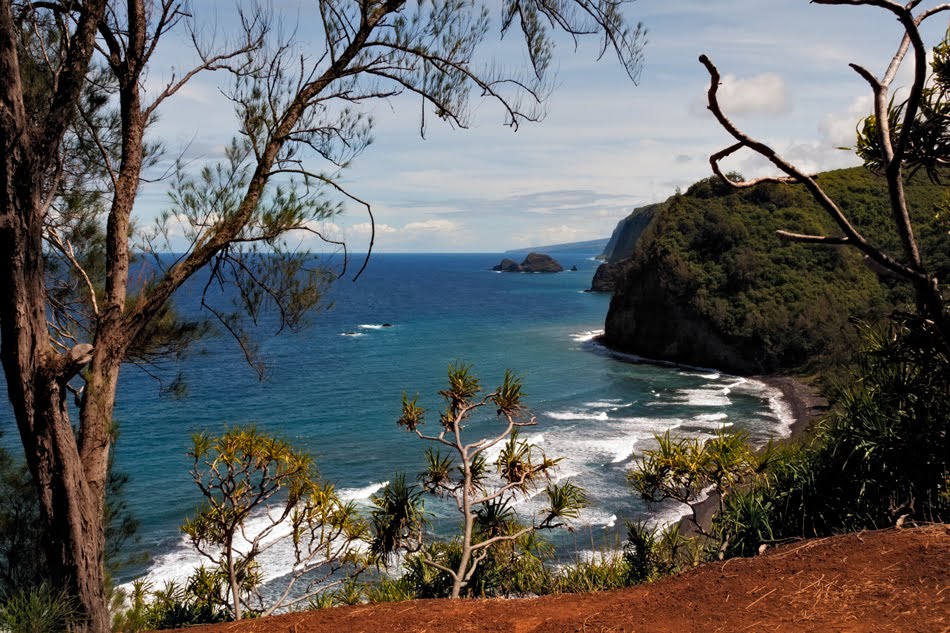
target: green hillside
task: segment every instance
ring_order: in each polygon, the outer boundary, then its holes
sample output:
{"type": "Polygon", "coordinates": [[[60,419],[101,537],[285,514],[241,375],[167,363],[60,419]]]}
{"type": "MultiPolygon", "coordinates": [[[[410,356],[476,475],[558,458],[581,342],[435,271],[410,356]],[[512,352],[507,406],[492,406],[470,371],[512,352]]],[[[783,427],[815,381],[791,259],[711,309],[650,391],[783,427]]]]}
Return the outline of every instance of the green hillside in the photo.
{"type": "MultiPolygon", "coordinates": [[[[664,202],[634,248],[630,267],[614,295],[606,323],[606,342],[613,347],[651,357],[722,368],[744,373],[775,372],[846,358],[858,338],[849,317],[874,320],[906,304],[911,296],[908,288],[898,282],[882,280],[866,266],[857,250],[840,246],[818,246],[790,242],[775,235],[777,229],[819,234],[837,234],[833,224],[801,185],[766,184],[737,192],[711,177],[664,202]]],[[[866,236],[899,258],[901,254],[891,223],[884,180],[860,167],[823,173],[818,181],[866,236]]],[[[935,220],[936,206],[944,200],[945,189],[920,175],[908,184],[907,193],[924,258],[945,280],[950,272],[950,235],[935,220]]]]}

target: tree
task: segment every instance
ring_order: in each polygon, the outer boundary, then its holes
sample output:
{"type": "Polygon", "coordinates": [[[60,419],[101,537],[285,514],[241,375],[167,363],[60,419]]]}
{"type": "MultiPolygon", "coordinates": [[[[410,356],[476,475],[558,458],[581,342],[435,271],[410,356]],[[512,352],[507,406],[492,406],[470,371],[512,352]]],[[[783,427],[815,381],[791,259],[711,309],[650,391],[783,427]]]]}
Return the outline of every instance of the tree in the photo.
{"type": "MultiPolygon", "coordinates": [[[[697,514],[698,506],[704,492],[714,495],[718,503],[718,513],[722,512],[728,496],[734,488],[748,482],[767,469],[774,456],[771,443],[758,454],[749,446],[747,433],[742,432],[730,433],[720,428],[713,437],[705,441],[685,437],[673,438],[669,432],[656,436],[657,448],[646,450],[635,468],[627,476],[635,492],[649,502],[658,504],[668,498],[690,507],[689,519],[695,533],[706,538],[716,537],[701,521],[697,514]]],[[[720,555],[729,543],[723,541],[720,555]]]]}
{"type": "MultiPolygon", "coordinates": [[[[449,388],[439,392],[447,406],[440,416],[441,429],[438,435],[426,435],[421,431],[426,411],[418,405],[418,396],[410,400],[405,394],[398,425],[422,439],[449,448],[449,456],[430,449],[426,452],[427,467],[420,477],[424,491],[453,499],[463,519],[459,559],[453,567],[445,560],[439,561],[423,548],[421,555],[424,564],[448,574],[452,581],[451,598],[458,598],[492,547],[504,543],[511,543],[537,530],[565,527],[564,520],[576,518],[587,502],[583,491],[569,482],[563,484],[549,483],[545,489],[549,506],[529,525],[516,524],[510,505],[520,495],[526,496],[537,489],[541,481],[549,479],[559,460],[546,457],[537,447],[520,438],[519,429],[536,424],[533,417],[528,417],[522,403],[522,381],[506,371],[502,384],[492,392],[482,395],[480,382],[464,364],[449,367],[448,378],[449,388]],[[462,429],[470,425],[473,414],[488,405],[495,409],[496,416],[502,423],[500,430],[469,444],[463,440],[462,429]],[[499,480],[492,482],[486,451],[503,442],[502,449],[493,463],[499,480]]],[[[390,536],[385,544],[376,539],[373,549],[383,555],[392,553],[400,543],[400,532],[387,526],[406,526],[406,517],[419,516],[416,511],[399,510],[388,515],[384,511],[393,504],[376,502],[383,512],[377,513],[376,524],[385,527],[377,533],[390,536]]],[[[415,544],[421,545],[422,534],[419,530],[404,529],[402,533],[414,536],[415,544]]],[[[414,502],[410,494],[402,493],[398,496],[414,502]]]]}
{"type": "Polygon", "coordinates": [[[311,456],[295,449],[285,441],[259,432],[253,427],[231,427],[218,437],[206,432],[195,435],[189,456],[193,459],[192,477],[205,499],[205,505],[181,527],[197,550],[220,570],[226,578],[234,620],[241,620],[244,606],[259,586],[258,557],[286,539],[292,540],[294,557],[289,583],[277,599],[259,611],[264,615],[309,599],[327,588],[321,584],[347,564],[356,564],[355,574],[365,568],[354,556],[356,543],[367,541],[367,526],[358,516],[354,504],[340,501],[332,485],[318,481],[311,456]],[[250,518],[260,518],[261,524],[250,530],[247,524],[250,518]],[[301,578],[306,578],[302,589],[292,593],[301,578]]]}
{"type": "Polygon", "coordinates": [[[950,160],[950,145],[947,140],[950,78],[947,41],[935,49],[932,82],[928,83],[927,49],[920,33],[921,23],[950,8],[949,4],[941,4],[917,11],[922,0],[901,3],[890,0],[813,0],[818,5],[866,5],[880,8],[893,14],[904,28],[904,37],[880,79],[861,65],[849,64],[869,85],[873,95],[874,113],[865,119],[858,133],[856,150],[868,168],[882,172],[887,182],[889,202],[895,233],[900,243],[901,255],[889,253],[884,246],[869,241],[821,186],[816,177],[807,174],[777,154],[773,148],[741,131],[722,111],[717,94],[721,79],[718,69],[705,54],[699,58],[711,77],[706,102],[719,123],[735,140],[734,144],[712,155],[709,160],[713,171],[728,186],[740,189],[763,183],[801,183],[840,229],[841,235],[812,235],[781,230],[778,234],[787,239],[808,243],[842,245],[858,249],[878,271],[911,284],[915,293],[918,313],[936,325],[945,349],[950,349],[950,319],[937,275],[921,257],[904,191],[905,179],[922,167],[934,179],[950,160]],[[786,176],[734,181],[720,170],[720,160],[746,148],[766,158],[786,176]],[[912,58],[913,81],[904,100],[896,104],[892,84],[909,51],[912,58]]]}
{"type": "Polygon", "coordinates": [[[473,0],[369,0],[319,0],[320,50],[313,56],[276,32],[262,9],[241,13],[242,29],[228,46],[212,47],[190,28],[201,62],[175,77],[150,100],[142,85],[162,36],[190,24],[184,3],[178,0],[0,0],[0,251],[0,353],[9,396],[49,537],[47,548],[54,581],[78,597],[90,631],[105,632],[109,626],[103,567],[103,515],[117,382],[123,363],[171,355],[201,329],[176,320],[170,302],[175,291],[202,269],[210,275],[201,303],[255,357],[239,315],[255,319],[266,306],[279,312],[281,326],[296,327],[317,304],[326,275],[307,266],[307,255],[285,238],[294,231],[315,231],[314,222],[340,211],[340,198],[372,208],[340,187],[337,174],[368,144],[370,122],[359,108],[368,101],[413,92],[437,117],[464,128],[472,89],[499,104],[511,126],[537,118],[551,80],[552,26],[576,37],[593,33],[602,37],[602,54],[611,47],[635,80],[642,60],[643,28],[628,25],[621,12],[623,0],[508,0],[501,9],[501,33],[520,26],[532,64],[529,72],[506,76],[478,63],[476,54],[489,29],[489,9],[473,0]],[[230,72],[238,130],[224,163],[193,177],[181,166],[176,177],[172,212],[149,231],[137,231],[133,211],[140,181],[157,154],[146,133],[158,110],[198,73],[214,70],[230,72]],[[136,254],[155,254],[166,242],[172,221],[181,224],[190,246],[175,261],[155,258],[142,283],[132,276],[136,254]],[[237,289],[238,305],[230,311],[213,302],[214,291],[229,286],[237,289]],[[314,168],[304,160],[317,157],[327,168],[314,168]],[[78,403],[71,416],[70,393],[78,403]]]}

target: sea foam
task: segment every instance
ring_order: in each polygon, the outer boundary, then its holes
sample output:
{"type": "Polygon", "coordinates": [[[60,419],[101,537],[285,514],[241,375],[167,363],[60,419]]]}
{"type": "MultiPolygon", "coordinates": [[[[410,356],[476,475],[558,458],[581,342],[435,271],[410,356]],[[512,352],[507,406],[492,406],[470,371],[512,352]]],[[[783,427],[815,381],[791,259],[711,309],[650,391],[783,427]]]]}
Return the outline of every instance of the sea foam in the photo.
{"type": "Polygon", "coordinates": [[[585,403],[585,406],[597,409],[608,409],[612,411],[632,406],[632,402],[623,403],[621,399],[607,399],[599,401],[585,403]]]}
{"type": "Polygon", "coordinates": [[[368,501],[372,495],[381,490],[390,483],[388,480],[387,481],[374,483],[360,488],[341,488],[338,492],[339,498],[344,501],[368,501]]]}
{"type": "Polygon", "coordinates": [[[591,341],[600,336],[604,334],[604,330],[590,330],[577,333],[571,335],[572,340],[576,342],[587,342],[591,341]]]}

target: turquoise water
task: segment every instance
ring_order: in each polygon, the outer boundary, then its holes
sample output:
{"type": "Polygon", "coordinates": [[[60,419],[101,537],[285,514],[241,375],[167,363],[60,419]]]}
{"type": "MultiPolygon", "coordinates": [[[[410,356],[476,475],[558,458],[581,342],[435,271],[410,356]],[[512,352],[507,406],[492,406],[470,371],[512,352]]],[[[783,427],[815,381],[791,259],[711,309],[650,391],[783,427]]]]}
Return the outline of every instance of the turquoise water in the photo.
{"type": "MultiPolygon", "coordinates": [[[[597,265],[591,254],[552,253],[567,269],[576,264],[578,271],[551,275],[494,273],[487,270],[503,257],[498,254],[374,255],[366,272],[357,282],[337,281],[327,299],[333,306],[314,318],[311,328],[273,338],[266,324],[260,331],[270,371],[263,383],[245,363],[236,343],[226,338],[208,340],[181,368],[189,391],[184,399],[161,397],[156,381],[132,366],[123,371],[116,412],[121,434],[116,450],[116,466],[131,477],[126,490],[130,508],[142,524],[141,541],[135,548],[150,555],[148,564],[126,571],[121,581],[145,572],[157,580],[184,576],[198,560],[179,534],[178,525],[199,501],[185,454],[191,432],[251,421],[264,430],[278,432],[315,455],[321,474],[361,505],[397,470],[415,474],[423,466],[424,443],[396,427],[403,392],[420,393],[420,401],[437,411],[447,366],[456,360],[471,364],[486,386],[497,385],[507,367],[524,376],[527,403],[539,422],[526,434],[550,456],[564,457],[558,476],[585,487],[593,503],[578,520],[585,546],[561,539],[561,550],[586,549],[621,528],[626,519],[644,517],[648,509],[630,494],[624,475],[640,451],[649,446],[654,433],[670,429],[695,435],[708,434],[723,424],[748,430],[759,441],[788,432],[776,394],[760,383],[706,371],[645,364],[609,353],[592,340],[603,324],[610,297],[584,292],[597,265]]],[[[448,535],[456,525],[450,507],[429,501],[436,531],[448,535]]],[[[5,444],[17,437],[8,402],[0,405],[5,444]]],[[[286,560],[276,549],[264,563],[265,577],[279,576],[286,560]]],[[[194,290],[186,289],[177,300],[185,312],[194,305],[194,290]]],[[[527,514],[540,508],[540,498],[520,502],[516,509],[527,514]]],[[[671,520],[682,510],[660,507],[657,520],[671,520]]],[[[487,422],[477,422],[469,430],[474,438],[487,422]]]]}

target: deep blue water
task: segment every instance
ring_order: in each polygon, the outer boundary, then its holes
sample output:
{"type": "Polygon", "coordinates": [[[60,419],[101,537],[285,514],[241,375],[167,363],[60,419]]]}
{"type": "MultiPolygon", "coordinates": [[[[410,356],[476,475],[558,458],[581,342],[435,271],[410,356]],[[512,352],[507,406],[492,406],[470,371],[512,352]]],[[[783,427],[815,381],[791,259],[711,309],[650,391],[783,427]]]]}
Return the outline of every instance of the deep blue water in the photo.
{"type": "MultiPolygon", "coordinates": [[[[326,302],[333,305],[314,318],[311,327],[273,337],[266,326],[258,330],[270,371],[262,382],[244,361],[237,344],[225,337],[206,340],[181,368],[189,391],[182,400],[161,396],[154,378],[131,366],[123,371],[116,410],[121,435],[116,447],[116,466],[131,477],[126,490],[129,507],[142,524],[140,550],[152,554],[150,564],[127,571],[123,580],[149,569],[156,579],[179,576],[196,560],[181,538],[177,527],[199,501],[185,453],[192,432],[252,421],[263,430],[278,432],[315,455],[321,474],[360,504],[397,470],[414,475],[422,467],[425,444],[397,427],[402,392],[419,393],[421,401],[437,411],[448,364],[459,361],[470,364],[486,386],[496,385],[507,367],[524,376],[528,404],[539,424],[526,432],[549,456],[564,457],[559,474],[586,488],[593,504],[581,517],[584,546],[563,542],[561,547],[585,549],[628,519],[643,516],[647,509],[628,492],[624,472],[655,433],[670,429],[692,434],[709,433],[723,423],[748,430],[758,441],[787,431],[774,393],[758,383],[710,372],[638,363],[611,355],[590,339],[602,327],[610,297],[584,292],[598,263],[579,253],[552,253],[567,269],[576,264],[578,271],[558,274],[499,274],[487,270],[503,257],[498,254],[375,255],[357,283],[345,278],[333,285],[326,302]]],[[[437,532],[450,532],[455,522],[448,506],[428,502],[437,532]]],[[[16,435],[8,402],[0,404],[4,444],[15,445],[16,435]]],[[[182,311],[194,308],[194,286],[177,297],[182,311]]],[[[537,499],[517,505],[525,514],[539,508],[537,499]]],[[[275,555],[270,573],[279,575],[280,557],[275,555]]],[[[475,435],[484,421],[469,428],[475,435]]],[[[666,520],[677,511],[666,508],[666,520]]]]}

